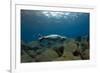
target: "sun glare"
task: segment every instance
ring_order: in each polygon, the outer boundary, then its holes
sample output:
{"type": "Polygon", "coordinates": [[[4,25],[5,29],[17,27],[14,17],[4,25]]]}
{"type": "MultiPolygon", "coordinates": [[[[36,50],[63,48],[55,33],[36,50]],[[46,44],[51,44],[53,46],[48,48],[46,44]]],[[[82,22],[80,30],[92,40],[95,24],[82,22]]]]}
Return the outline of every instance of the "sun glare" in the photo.
{"type": "Polygon", "coordinates": [[[55,12],[51,11],[53,12],[46,11],[41,12],[46,16],[49,17],[61,17],[65,15],[66,16],[67,16],[71,13],[67,12],[68,13],[60,12],[55,12]]]}

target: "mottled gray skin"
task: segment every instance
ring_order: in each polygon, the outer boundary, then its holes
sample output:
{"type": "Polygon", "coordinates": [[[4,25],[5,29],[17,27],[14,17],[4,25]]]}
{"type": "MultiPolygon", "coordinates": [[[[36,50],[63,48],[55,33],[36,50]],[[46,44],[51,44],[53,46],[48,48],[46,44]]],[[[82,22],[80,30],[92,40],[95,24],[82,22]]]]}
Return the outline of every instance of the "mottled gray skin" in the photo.
{"type": "Polygon", "coordinates": [[[67,38],[59,35],[48,35],[46,36],[40,37],[39,40],[40,45],[45,46],[49,46],[61,43],[63,43],[66,39],[67,38]]]}

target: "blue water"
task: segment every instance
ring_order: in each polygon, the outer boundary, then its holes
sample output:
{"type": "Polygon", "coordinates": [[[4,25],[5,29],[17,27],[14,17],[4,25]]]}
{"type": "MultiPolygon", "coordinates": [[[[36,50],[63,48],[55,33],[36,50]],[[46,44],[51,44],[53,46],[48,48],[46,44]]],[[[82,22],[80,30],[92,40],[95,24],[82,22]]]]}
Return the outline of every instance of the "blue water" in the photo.
{"type": "Polygon", "coordinates": [[[58,34],[64,36],[73,38],[75,37],[89,35],[89,13],[77,12],[69,12],[61,11],[63,12],[59,11],[49,11],[43,10],[45,11],[37,10],[21,10],[21,40],[23,40],[25,42],[30,42],[38,39],[39,37],[39,35],[45,36],[43,35],[58,34]]]}

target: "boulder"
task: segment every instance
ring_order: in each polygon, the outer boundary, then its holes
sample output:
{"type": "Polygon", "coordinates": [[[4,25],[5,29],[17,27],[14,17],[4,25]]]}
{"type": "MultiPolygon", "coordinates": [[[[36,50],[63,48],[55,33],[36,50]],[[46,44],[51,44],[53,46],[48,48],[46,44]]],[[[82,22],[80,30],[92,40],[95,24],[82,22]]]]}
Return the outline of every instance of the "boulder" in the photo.
{"type": "Polygon", "coordinates": [[[53,49],[50,48],[46,50],[39,55],[36,56],[36,61],[41,61],[39,62],[44,61],[53,61],[56,57],[57,59],[58,55],[53,49]]]}

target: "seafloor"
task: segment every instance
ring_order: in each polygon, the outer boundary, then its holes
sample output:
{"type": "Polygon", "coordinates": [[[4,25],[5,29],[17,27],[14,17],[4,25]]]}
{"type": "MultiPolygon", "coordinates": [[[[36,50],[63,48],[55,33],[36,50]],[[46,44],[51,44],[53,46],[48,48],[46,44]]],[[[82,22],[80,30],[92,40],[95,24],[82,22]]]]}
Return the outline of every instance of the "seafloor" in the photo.
{"type": "Polygon", "coordinates": [[[53,43],[48,43],[48,44],[44,42],[48,42],[46,41],[41,43],[37,40],[38,41],[33,41],[29,43],[25,43],[24,41],[21,41],[21,63],[36,62],[43,62],[58,61],[66,61],[81,60],[89,60],[89,56],[90,58],[89,53],[90,55],[89,50],[90,52],[89,47],[89,36],[79,36],[81,37],[73,38],[68,38],[62,43],[61,41],[60,43],[56,41],[51,42],[53,43]]]}

